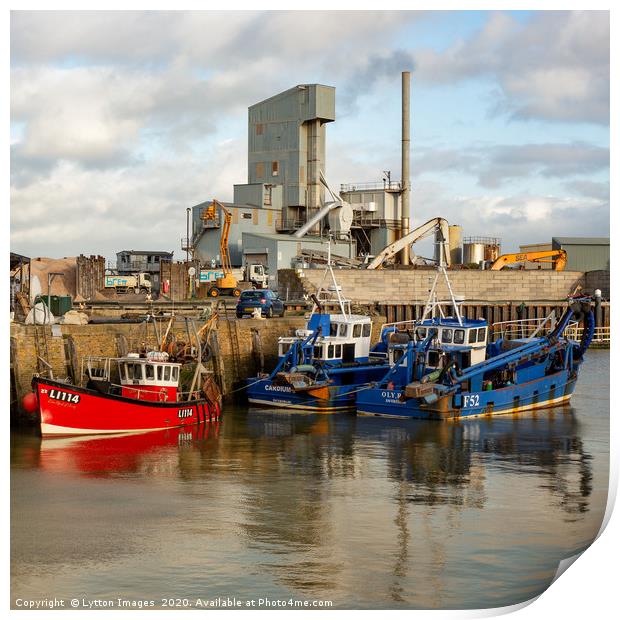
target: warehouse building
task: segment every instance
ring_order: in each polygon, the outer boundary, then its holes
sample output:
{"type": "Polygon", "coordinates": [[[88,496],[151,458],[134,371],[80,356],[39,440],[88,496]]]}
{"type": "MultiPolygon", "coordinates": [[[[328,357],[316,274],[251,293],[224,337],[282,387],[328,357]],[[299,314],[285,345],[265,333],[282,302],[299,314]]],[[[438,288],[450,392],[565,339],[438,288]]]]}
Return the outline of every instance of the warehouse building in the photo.
{"type": "MultiPolygon", "coordinates": [[[[301,254],[303,250],[310,250],[327,251],[327,239],[307,236],[299,238],[291,235],[272,233],[267,234],[244,232],[242,242],[245,261],[249,263],[261,263],[267,267],[271,285],[275,284],[276,275],[279,269],[295,267],[297,259],[301,254]]],[[[355,244],[349,241],[333,241],[331,245],[331,251],[335,255],[351,258],[355,257],[356,250],[355,244]]]]}
{"type": "Polygon", "coordinates": [[[552,237],[552,249],[562,249],[566,250],[568,259],[566,269],[573,271],[581,271],[585,272],[599,270],[610,270],[610,237],[596,237],[592,238],[582,237],[552,237]]]}

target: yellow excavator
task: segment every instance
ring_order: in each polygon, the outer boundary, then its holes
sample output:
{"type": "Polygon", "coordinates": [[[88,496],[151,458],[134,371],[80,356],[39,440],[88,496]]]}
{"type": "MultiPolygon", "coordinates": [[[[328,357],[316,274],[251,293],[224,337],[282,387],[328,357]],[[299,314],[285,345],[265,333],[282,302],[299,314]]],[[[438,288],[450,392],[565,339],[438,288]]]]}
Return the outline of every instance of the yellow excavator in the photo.
{"type": "Polygon", "coordinates": [[[540,251],[500,255],[490,267],[491,270],[500,270],[505,266],[510,264],[526,262],[527,261],[537,263],[552,263],[554,271],[564,271],[567,261],[567,252],[561,248],[556,250],[540,251]]]}
{"type": "Polygon", "coordinates": [[[214,221],[217,217],[217,210],[219,209],[223,216],[222,230],[220,240],[220,245],[221,267],[223,272],[223,276],[215,280],[215,285],[209,288],[207,294],[211,297],[217,297],[221,294],[231,294],[235,297],[239,297],[241,293],[237,279],[233,274],[231,264],[229,246],[229,235],[232,218],[231,214],[222,203],[214,199],[209,206],[202,211],[201,218],[206,221],[214,221]]]}

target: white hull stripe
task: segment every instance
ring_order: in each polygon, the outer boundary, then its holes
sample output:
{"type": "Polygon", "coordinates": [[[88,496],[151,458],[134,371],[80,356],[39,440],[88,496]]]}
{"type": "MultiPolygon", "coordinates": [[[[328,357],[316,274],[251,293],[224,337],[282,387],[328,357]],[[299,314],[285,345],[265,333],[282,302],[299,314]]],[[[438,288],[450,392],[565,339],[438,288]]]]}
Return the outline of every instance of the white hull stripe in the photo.
{"type": "Polygon", "coordinates": [[[185,426],[193,426],[194,424],[168,426],[152,428],[128,429],[93,429],[66,427],[41,422],[41,432],[43,436],[59,435],[80,435],[103,434],[117,434],[140,433],[163,430],[185,426]]]}
{"type": "Polygon", "coordinates": [[[284,403],[252,398],[248,398],[248,402],[251,404],[262,405],[274,408],[278,408],[297,409],[311,411],[320,411],[324,412],[339,411],[353,411],[355,405],[347,406],[341,406],[323,407],[307,405],[293,404],[284,403]]]}
{"type": "MultiPolygon", "coordinates": [[[[568,394],[563,396],[535,404],[525,405],[519,407],[507,409],[499,409],[488,412],[484,411],[474,414],[462,415],[453,415],[444,417],[440,416],[429,416],[429,419],[437,420],[446,419],[466,418],[515,413],[543,408],[547,408],[555,404],[559,404],[571,399],[572,394],[568,394]]],[[[370,412],[358,410],[356,414],[366,416],[373,416],[397,418],[410,418],[415,417],[410,415],[387,414],[376,412],[370,412]]]]}

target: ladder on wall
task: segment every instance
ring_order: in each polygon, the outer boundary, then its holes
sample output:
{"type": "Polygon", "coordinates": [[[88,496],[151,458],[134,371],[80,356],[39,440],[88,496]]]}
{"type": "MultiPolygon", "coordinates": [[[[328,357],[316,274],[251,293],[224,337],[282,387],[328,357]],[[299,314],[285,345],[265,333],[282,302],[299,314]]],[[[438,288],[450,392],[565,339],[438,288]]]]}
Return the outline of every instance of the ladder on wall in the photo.
{"type": "Polygon", "coordinates": [[[234,372],[232,376],[238,377],[240,376],[241,358],[239,340],[238,338],[237,321],[231,321],[225,309],[225,313],[228,330],[228,334],[231,347],[231,354],[234,372]]]}
{"type": "Polygon", "coordinates": [[[49,350],[46,329],[46,325],[44,325],[34,323],[34,331],[35,351],[37,359],[37,372],[41,375],[47,375],[49,379],[54,379],[52,368],[49,362],[49,350]]]}

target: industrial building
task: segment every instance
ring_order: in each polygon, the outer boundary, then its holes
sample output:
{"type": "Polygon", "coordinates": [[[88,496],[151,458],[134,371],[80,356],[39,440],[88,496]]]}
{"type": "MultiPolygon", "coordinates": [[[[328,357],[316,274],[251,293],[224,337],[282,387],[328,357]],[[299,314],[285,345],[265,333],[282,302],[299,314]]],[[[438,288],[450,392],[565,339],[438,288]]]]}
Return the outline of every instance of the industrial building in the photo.
{"type": "Polygon", "coordinates": [[[596,237],[592,238],[584,237],[552,237],[552,249],[562,249],[566,250],[568,257],[566,269],[573,271],[579,271],[610,270],[610,237],[596,237]]]}
{"type": "MultiPolygon", "coordinates": [[[[338,240],[339,255],[351,257],[377,254],[400,236],[404,220],[404,181],[391,181],[391,172],[385,172],[383,181],[378,183],[359,183],[342,185],[338,197],[331,188],[327,191],[326,125],[335,120],[335,88],[318,84],[302,84],[248,107],[248,183],[235,185],[233,203],[222,203],[232,216],[228,242],[232,267],[241,267],[249,261],[248,255],[261,255],[253,251],[255,246],[269,248],[272,253],[261,258],[270,269],[291,267],[291,261],[299,252],[292,253],[292,248],[303,249],[324,242],[329,233],[338,240]]],[[[205,267],[220,266],[220,241],[222,226],[222,214],[208,220],[204,215],[211,201],[207,200],[188,209],[187,235],[182,244],[184,250],[205,267]]],[[[407,165],[402,168],[408,170],[409,139],[408,132],[402,148],[407,155],[407,165]]],[[[403,98],[405,102],[405,77],[403,77],[403,98]]],[[[408,125],[408,89],[406,108],[408,125]]]]}
{"type": "Polygon", "coordinates": [[[152,291],[158,295],[160,291],[160,263],[163,261],[172,261],[173,257],[173,252],[161,251],[146,251],[124,250],[117,253],[117,259],[116,270],[118,274],[127,275],[144,272],[149,273],[151,277],[152,291]]]}

